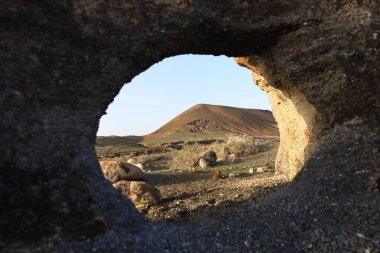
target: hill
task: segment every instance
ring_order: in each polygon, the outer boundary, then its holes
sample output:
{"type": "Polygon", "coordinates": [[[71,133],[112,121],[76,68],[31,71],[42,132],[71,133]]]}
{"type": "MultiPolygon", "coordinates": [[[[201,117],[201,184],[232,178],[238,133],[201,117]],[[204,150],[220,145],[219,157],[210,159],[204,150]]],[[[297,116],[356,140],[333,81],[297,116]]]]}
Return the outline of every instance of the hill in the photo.
{"type": "Polygon", "coordinates": [[[143,137],[141,136],[97,136],[96,141],[96,145],[100,147],[105,146],[115,146],[119,145],[130,146],[134,147],[142,144],[138,144],[143,140],[143,137]]]}
{"type": "Polygon", "coordinates": [[[203,104],[198,104],[185,111],[154,132],[145,136],[144,139],[144,143],[157,142],[161,140],[160,142],[189,139],[200,139],[206,135],[210,138],[224,136],[229,133],[242,133],[254,136],[279,136],[279,133],[276,122],[271,112],[267,110],[247,109],[226,106],[203,104]]]}

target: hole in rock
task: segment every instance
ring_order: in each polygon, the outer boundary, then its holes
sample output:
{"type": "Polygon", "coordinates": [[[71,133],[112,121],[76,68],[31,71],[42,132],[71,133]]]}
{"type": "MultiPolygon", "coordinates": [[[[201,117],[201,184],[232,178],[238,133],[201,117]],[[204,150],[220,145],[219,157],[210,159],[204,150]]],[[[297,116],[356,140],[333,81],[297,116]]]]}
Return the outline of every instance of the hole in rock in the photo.
{"type": "Polygon", "coordinates": [[[275,175],[275,162],[279,141],[279,132],[266,94],[253,84],[251,71],[236,64],[234,59],[226,57],[184,55],[169,58],[153,66],[124,86],[101,120],[98,132],[96,150],[105,177],[112,182],[113,186],[129,197],[138,209],[149,219],[156,221],[179,221],[203,224],[207,221],[217,220],[219,216],[245,209],[287,182],[283,177],[275,175]]]}

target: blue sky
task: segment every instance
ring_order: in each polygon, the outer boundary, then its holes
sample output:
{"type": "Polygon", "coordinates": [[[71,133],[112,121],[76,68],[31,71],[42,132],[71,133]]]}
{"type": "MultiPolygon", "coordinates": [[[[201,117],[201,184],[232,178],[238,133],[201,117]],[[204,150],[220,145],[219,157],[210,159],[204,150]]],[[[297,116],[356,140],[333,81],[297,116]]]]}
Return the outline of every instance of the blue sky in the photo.
{"type": "Polygon", "coordinates": [[[166,59],[152,66],[147,70],[134,78],[130,83],[124,85],[119,94],[109,106],[106,114],[101,118],[97,135],[101,136],[116,135],[122,136],[129,135],[143,135],[152,132],[182,112],[196,104],[202,103],[209,104],[225,105],[244,108],[266,109],[271,110],[266,94],[254,85],[250,71],[237,65],[232,58],[224,56],[192,55],[182,55],[166,59]]]}

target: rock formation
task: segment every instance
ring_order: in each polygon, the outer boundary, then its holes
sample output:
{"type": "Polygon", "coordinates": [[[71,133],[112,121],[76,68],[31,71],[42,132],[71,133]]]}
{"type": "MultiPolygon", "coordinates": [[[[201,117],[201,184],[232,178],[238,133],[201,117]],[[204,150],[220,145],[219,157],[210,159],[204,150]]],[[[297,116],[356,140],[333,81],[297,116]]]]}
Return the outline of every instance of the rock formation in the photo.
{"type": "Polygon", "coordinates": [[[7,252],[31,250],[88,252],[93,249],[100,252],[187,251],[214,252],[222,245],[224,251],[243,251],[244,242],[211,238],[204,232],[167,225],[154,225],[143,220],[130,202],[104,179],[97,161],[94,146],[99,119],[123,85],[155,63],[167,57],[182,54],[221,54],[237,57],[238,62],[252,70],[257,84],[268,93],[280,129],[281,145],[276,164],[276,171],[294,179],[292,184],[276,193],[258,207],[233,238],[247,236],[256,243],[250,245],[252,251],[360,251],[379,248],[380,201],[379,188],[379,151],[380,9],[378,0],[237,1],[183,0],[80,1],[38,0],[1,0],[0,5],[0,154],[0,248],[7,252]]]}
{"type": "MultiPolygon", "coordinates": [[[[217,163],[217,156],[215,152],[211,150],[208,151],[201,155],[201,159],[204,163],[205,166],[203,167],[211,166],[215,166],[217,163]]],[[[200,162],[199,161],[199,165],[203,168],[200,164],[202,163],[200,162]]]]}
{"type": "Polygon", "coordinates": [[[140,181],[130,181],[122,180],[112,185],[116,188],[120,190],[123,195],[128,196],[128,197],[136,206],[142,204],[156,205],[160,200],[161,202],[161,195],[159,190],[151,184],[146,182],[140,181]]]}
{"type": "Polygon", "coordinates": [[[143,171],[138,167],[130,163],[124,161],[110,160],[104,160],[99,162],[100,165],[105,178],[111,182],[111,183],[115,183],[122,180],[135,181],[145,180],[143,171]]]}

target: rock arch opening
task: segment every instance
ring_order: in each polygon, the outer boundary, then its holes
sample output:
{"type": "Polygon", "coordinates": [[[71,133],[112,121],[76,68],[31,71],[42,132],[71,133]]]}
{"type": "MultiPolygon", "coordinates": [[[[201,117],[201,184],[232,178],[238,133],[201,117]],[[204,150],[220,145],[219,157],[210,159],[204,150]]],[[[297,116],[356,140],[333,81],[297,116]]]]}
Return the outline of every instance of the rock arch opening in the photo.
{"type": "MultiPolygon", "coordinates": [[[[380,74],[379,5],[375,0],[361,1],[245,1],[227,0],[218,2],[201,0],[161,1],[21,1],[1,1],[0,44],[0,101],[1,105],[0,118],[0,248],[5,251],[68,251],[87,252],[94,249],[100,251],[190,251],[194,249],[205,252],[246,250],[259,251],[348,251],[369,251],[379,249],[380,194],[369,189],[378,182],[379,168],[379,84],[380,74]],[[268,84],[281,92],[274,90],[268,93],[277,94],[290,109],[299,113],[302,117],[283,119],[293,123],[300,118],[302,131],[284,130],[297,141],[299,136],[308,136],[309,144],[296,145],[300,155],[296,156],[284,149],[283,154],[293,157],[291,166],[301,164],[314,151],[290,185],[247,213],[247,219],[242,223],[238,234],[229,233],[227,227],[221,236],[209,237],[208,231],[153,224],[144,221],[128,200],[117,192],[104,180],[93,149],[99,119],[124,83],[165,57],[189,53],[240,56],[255,55],[247,61],[258,77],[262,76],[268,84]],[[308,128],[315,121],[320,128],[308,128]],[[232,236],[236,236],[236,240],[226,240],[232,236]],[[288,103],[289,98],[297,103],[288,103]]],[[[295,171],[280,162],[292,178],[295,171]]]]}
{"type": "Polygon", "coordinates": [[[178,219],[182,212],[194,213],[206,203],[219,206],[227,201],[236,203],[246,201],[258,190],[247,187],[249,179],[269,177],[262,187],[278,183],[284,184],[286,180],[282,177],[272,178],[275,168],[275,159],[279,143],[279,134],[277,124],[271,112],[266,93],[253,84],[251,70],[241,67],[231,58],[224,56],[184,55],[169,58],[142,73],[130,83],[125,85],[108,109],[106,115],[101,119],[97,139],[97,152],[104,175],[114,186],[130,198],[137,207],[145,213],[149,210],[148,217],[154,220],[165,220],[178,219]],[[138,178],[128,179],[128,172],[135,174],[133,164],[143,171],[138,178]],[[158,199],[155,186],[161,191],[163,199],[158,199]],[[143,184],[146,190],[145,194],[133,192],[142,191],[143,184]],[[243,179],[240,188],[238,179],[243,179]],[[108,133],[114,136],[100,136],[108,133]],[[207,153],[215,156],[207,158],[207,153]],[[146,180],[146,182],[132,182],[146,180]],[[136,136],[142,133],[146,135],[136,136]]]}

